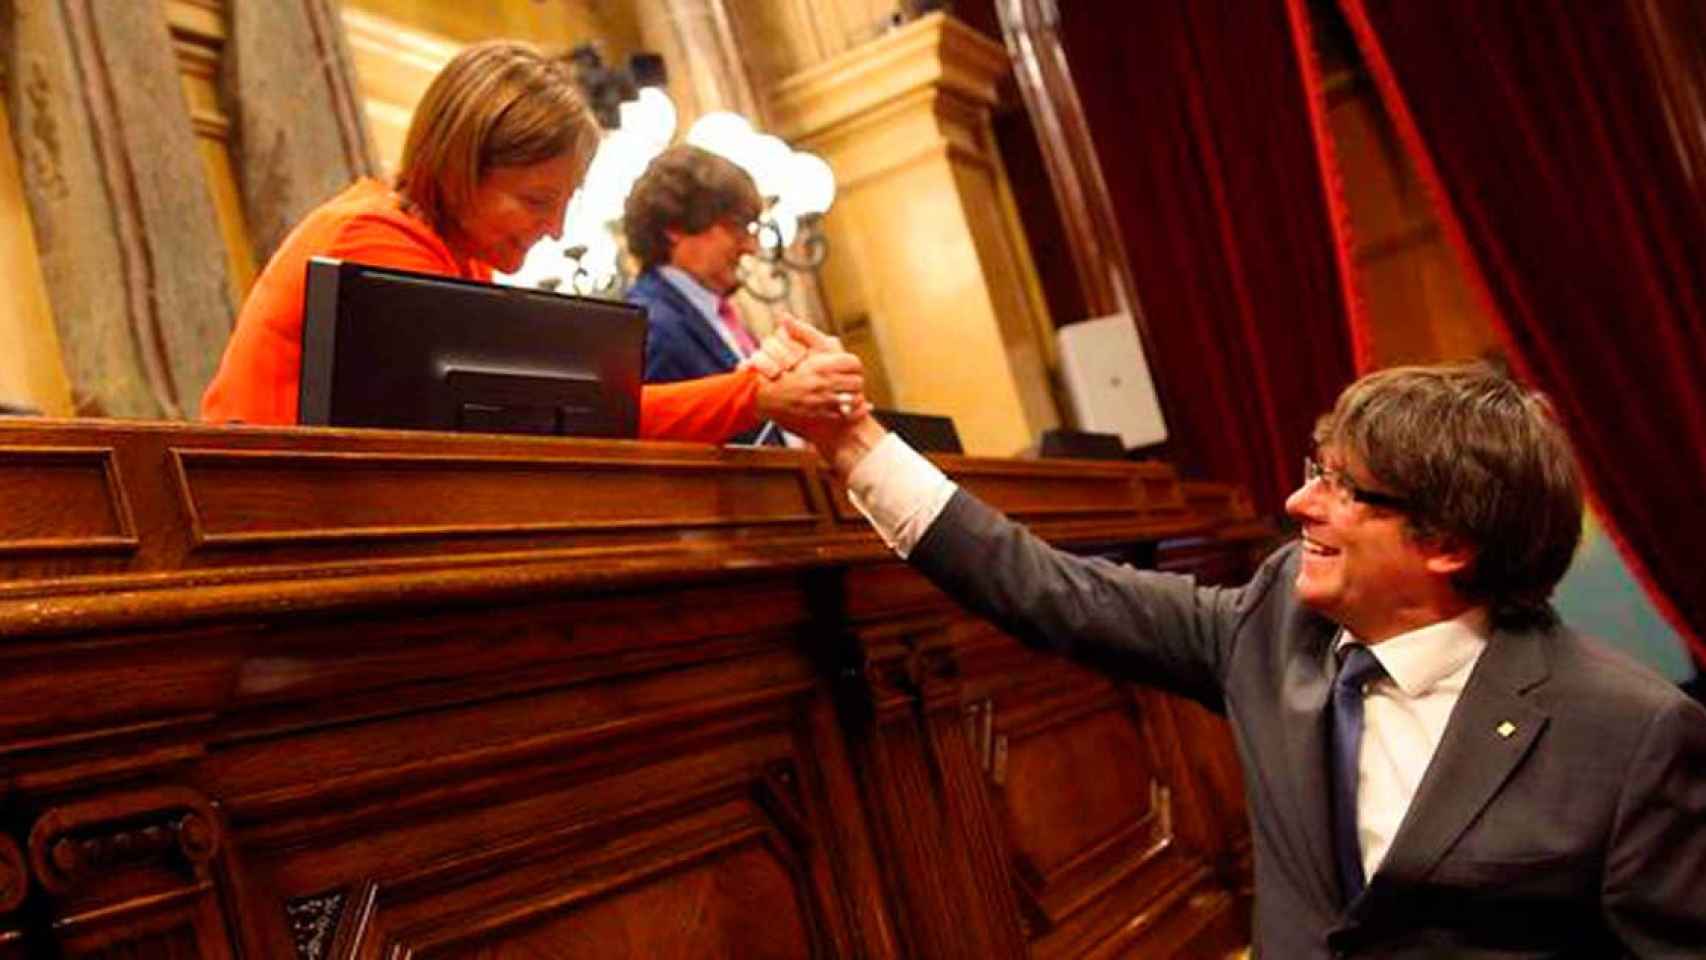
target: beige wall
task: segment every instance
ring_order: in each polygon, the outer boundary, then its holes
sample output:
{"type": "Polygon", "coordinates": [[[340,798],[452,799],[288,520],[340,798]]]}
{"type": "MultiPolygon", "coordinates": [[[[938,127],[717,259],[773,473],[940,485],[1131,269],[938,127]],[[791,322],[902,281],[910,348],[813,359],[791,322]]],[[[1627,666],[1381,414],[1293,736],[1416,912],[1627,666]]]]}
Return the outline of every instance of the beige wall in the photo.
{"type": "Polygon", "coordinates": [[[22,189],[17,158],[4,102],[0,102],[0,346],[0,401],[31,406],[55,416],[69,416],[72,412],[70,389],[61,359],[60,346],[45,292],[30,217],[22,189]]]}
{"type": "Polygon", "coordinates": [[[628,55],[643,46],[634,4],[576,0],[546,3],[530,0],[472,3],[456,0],[345,0],[340,9],[374,144],[383,172],[394,172],[414,106],[440,68],[466,44],[486,39],[509,38],[532,42],[548,50],[565,50],[583,42],[593,42],[609,63],[625,63],[628,55]]]}
{"type": "Polygon", "coordinates": [[[357,7],[347,3],[343,11],[343,22],[373,144],[381,170],[388,175],[396,171],[412,111],[432,79],[463,45],[446,37],[357,7]]]}
{"type": "Polygon", "coordinates": [[[737,33],[743,40],[756,78],[781,79],[880,37],[897,5],[893,0],[726,0],[727,11],[737,33]]]}
{"type": "Polygon", "coordinates": [[[597,41],[606,55],[624,58],[639,46],[639,31],[634,4],[649,1],[615,2],[608,0],[394,0],[343,0],[343,9],[381,17],[416,32],[436,36],[459,45],[485,39],[498,38],[522,39],[545,46],[567,47],[588,40],[597,41]]]}
{"type": "Polygon", "coordinates": [[[769,101],[780,133],[825,156],[841,184],[828,224],[836,262],[824,282],[840,328],[867,324],[896,407],[953,417],[968,453],[1011,456],[1034,444],[1040,431],[1060,424],[1050,388],[1048,336],[1052,329],[1012,204],[989,119],[1009,62],[1001,46],[951,19],[935,14],[806,69],[776,85],[769,101]]]}

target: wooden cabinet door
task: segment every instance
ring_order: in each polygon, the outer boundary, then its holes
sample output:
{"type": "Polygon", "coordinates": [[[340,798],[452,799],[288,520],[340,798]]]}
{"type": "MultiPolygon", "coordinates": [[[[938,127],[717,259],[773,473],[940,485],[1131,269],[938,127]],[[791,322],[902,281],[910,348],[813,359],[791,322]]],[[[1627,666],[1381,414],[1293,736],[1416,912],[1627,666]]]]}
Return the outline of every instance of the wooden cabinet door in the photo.
{"type": "Polygon", "coordinates": [[[202,789],[219,798],[230,820],[233,851],[227,883],[240,908],[251,953],[279,958],[530,957],[707,957],[780,958],[858,956],[882,941],[882,911],[858,805],[837,737],[833,706],[802,647],[810,630],[797,595],[785,582],[579,600],[558,604],[413,617],[337,620],[255,643],[268,649],[239,670],[238,708],[198,769],[202,789]]]}

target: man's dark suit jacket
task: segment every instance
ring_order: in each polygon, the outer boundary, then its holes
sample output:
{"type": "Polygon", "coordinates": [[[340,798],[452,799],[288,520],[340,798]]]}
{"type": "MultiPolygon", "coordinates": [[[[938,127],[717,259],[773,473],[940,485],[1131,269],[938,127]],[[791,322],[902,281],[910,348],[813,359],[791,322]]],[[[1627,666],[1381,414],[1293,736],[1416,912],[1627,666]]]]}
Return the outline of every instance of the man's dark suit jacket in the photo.
{"type": "Polygon", "coordinates": [[[917,545],[909,559],[947,592],[1027,641],[1202,702],[1228,715],[1238,745],[1249,802],[1255,859],[1255,941],[1260,957],[1285,959],[1336,956],[1419,957],[1706,957],[1706,711],[1666,681],[1603,645],[1562,628],[1495,632],[1471,675],[1392,846],[1360,898],[1343,905],[1331,850],[1326,722],[1336,625],[1301,606],[1294,594],[1297,547],[1284,547],[1242,588],[1197,587],[1190,578],[1131,569],[1061,554],[960,490],[917,545]]]}
{"type": "Polygon", "coordinates": [[[739,360],[710,323],[685,295],[655,269],[646,269],[627,294],[628,301],[646,308],[648,327],[644,376],[645,382],[670,382],[704,377],[729,371],[737,366],[739,360]]]}
{"type": "MultiPolygon", "coordinates": [[[[685,295],[655,269],[646,269],[627,294],[627,300],[646,309],[648,329],[643,380],[648,383],[688,380],[727,372],[736,368],[739,360],[710,323],[685,295]]],[[[754,443],[762,431],[762,427],[729,439],[733,443],[754,443]]]]}

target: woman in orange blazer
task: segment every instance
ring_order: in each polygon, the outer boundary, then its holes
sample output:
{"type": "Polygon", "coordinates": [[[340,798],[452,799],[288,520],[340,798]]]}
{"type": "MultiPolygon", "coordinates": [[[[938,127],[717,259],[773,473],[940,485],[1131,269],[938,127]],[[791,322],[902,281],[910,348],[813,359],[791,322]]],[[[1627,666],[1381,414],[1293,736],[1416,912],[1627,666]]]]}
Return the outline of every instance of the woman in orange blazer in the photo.
{"type": "MultiPolygon", "coordinates": [[[[218,371],[202,398],[201,417],[217,423],[292,424],[296,423],[306,262],[317,255],[489,283],[495,270],[515,271],[534,242],[560,231],[565,209],[598,144],[599,128],[565,67],[523,43],[493,41],[471,46],[450,61],[429,86],[411,121],[394,186],[363,178],[309,214],[287,237],[257,280],[243,306],[218,371]]],[[[642,438],[720,442],[770,419],[791,427],[841,417],[848,395],[858,396],[863,382],[857,357],[834,351],[818,353],[771,378],[749,368],[703,379],[642,387],[639,431],[642,438]]]]}

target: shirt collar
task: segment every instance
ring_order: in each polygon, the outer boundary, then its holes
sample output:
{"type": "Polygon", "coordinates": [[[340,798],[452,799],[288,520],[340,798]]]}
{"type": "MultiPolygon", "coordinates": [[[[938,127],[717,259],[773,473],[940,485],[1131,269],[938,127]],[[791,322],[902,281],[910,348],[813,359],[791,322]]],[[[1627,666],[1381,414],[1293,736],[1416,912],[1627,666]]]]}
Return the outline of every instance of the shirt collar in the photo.
{"type": "MultiPolygon", "coordinates": [[[[1475,607],[1458,616],[1403,633],[1368,646],[1391,680],[1409,697],[1421,697],[1477,659],[1487,644],[1489,632],[1489,617],[1485,608],[1475,607]]],[[[1334,651],[1339,652],[1348,644],[1361,642],[1347,631],[1342,631],[1334,651]]]]}
{"type": "Polygon", "coordinates": [[[669,264],[664,264],[657,267],[658,273],[672,286],[682,293],[701,314],[714,323],[720,322],[719,304],[720,298],[686,271],[669,264]]]}

